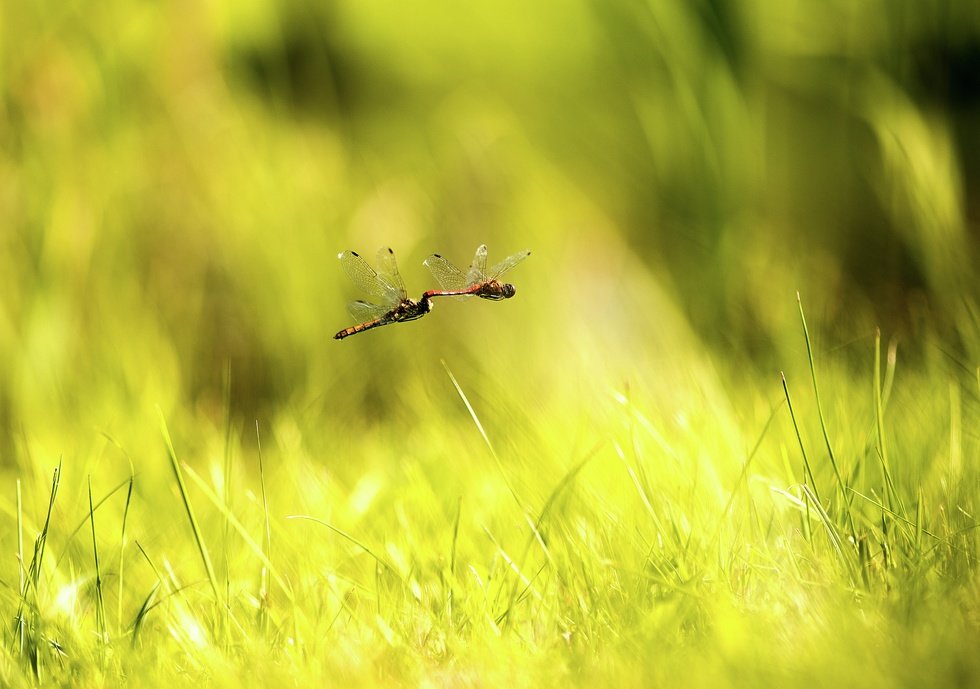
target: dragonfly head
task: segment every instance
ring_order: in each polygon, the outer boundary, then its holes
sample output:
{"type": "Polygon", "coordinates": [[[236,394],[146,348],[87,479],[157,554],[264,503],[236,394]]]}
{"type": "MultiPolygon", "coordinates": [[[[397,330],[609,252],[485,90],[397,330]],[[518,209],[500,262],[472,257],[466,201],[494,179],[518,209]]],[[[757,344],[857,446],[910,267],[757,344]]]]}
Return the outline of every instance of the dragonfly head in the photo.
{"type": "Polygon", "coordinates": [[[508,283],[504,283],[501,287],[503,296],[505,298],[512,298],[516,293],[516,289],[513,284],[508,283]]]}

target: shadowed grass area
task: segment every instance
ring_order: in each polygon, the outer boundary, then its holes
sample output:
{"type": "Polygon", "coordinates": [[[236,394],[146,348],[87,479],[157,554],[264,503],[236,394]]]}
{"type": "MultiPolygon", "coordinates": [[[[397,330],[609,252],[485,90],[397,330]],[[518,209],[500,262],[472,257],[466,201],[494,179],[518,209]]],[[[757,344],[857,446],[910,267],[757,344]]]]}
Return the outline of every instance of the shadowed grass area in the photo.
{"type": "Polygon", "coordinates": [[[0,591],[0,685],[279,686],[841,686],[957,686],[977,683],[980,336],[975,275],[978,157],[977,15],[969,2],[861,6],[752,3],[470,3],[465,6],[216,2],[195,11],[172,3],[39,4],[0,11],[0,481],[0,591]],[[336,255],[392,246],[412,299],[437,286],[421,261],[435,251],[462,265],[485,242],[492,263],[527,247],[533,253],[506,276],[518,293],[505,301],[439,299],[429,315],[334,341],[354,293],[336,255]]]}

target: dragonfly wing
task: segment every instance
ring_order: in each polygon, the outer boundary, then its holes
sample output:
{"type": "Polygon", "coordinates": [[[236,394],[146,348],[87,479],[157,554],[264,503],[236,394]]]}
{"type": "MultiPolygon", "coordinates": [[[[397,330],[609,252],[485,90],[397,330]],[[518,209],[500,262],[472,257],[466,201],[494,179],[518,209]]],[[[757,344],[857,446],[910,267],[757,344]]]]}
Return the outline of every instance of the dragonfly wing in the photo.
{"type": "Polygon", "coordinates": [[[396,304],[407,298],[407,293],[402,279],[398,270],[394,254],[391,248],[387,247],[383,247],[378,251],[377,260],[383,278],[386,278],[386,287],[388,291],[387,299],[396,304]]]}
{"type": "Polygon", "coordinates": [[[486,271],[487,253],[487,249],[486,245],[480,245],[477,249],[473,260],[466,277],[467,285],[473,285],[487,281],[486,271]]]}
{"type": "Polygon", "coordinates": [[[446,291],[456,291],[463,290],[467,286],[466,277],[456,266],[443,257],[437,254],[432,254],[422,263],[427,267],[442,289],[446,291]]]}
{"type": "Polygon", "coordinates": [[[397,299],[391,303],[391,288],[387,279],[380,275],[357,253],[347,250],[338,255],[342,267],[350,280],[355,287],[366,294],[381,298],[387,304],[396,305],[397,299]]]}
{"type": "Polygon", "coordinates": [[[508,257],[498,263],[489,271],[488,276],[491,279],[496,279],[500,277],[530,255],[530,250],[523,250],[508,257]]]}
{"type": "Polygon", "coordinates": [[[358,324],[370,322],[382,317],[390,311],[388,307],[361,301],[353,301],[348,304],[348,311],[357,325],[358,324]]]}

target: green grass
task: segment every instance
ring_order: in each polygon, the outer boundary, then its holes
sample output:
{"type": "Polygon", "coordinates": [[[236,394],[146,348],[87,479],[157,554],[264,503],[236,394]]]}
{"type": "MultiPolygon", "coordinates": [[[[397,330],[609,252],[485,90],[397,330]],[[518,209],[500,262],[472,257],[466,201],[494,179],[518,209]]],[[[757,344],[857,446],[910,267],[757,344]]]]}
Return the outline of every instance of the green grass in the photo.
{"type": "MultiPolygon", "coordinates": [[[[429,400],[429,419],[401,423],[399,441],[360,432],[341,443],[342,428],[288,409],[267,430],[213,425],[193,415],[173,437],[144,418],[146,441],[130,448],[107,442],[91,455],[64,459],[45,495],[38,475],[7,534],[37,542],[18,586],[17,562],[8,564],[3,605],[14,622],[4,644],[3,677],[9,686],[60,683],[83,686],[130,681],[143,685],[333,682],[358,685],[669,685],[682,678],[688,686],[800,683],[822,686],[858,679],[869,686],[971,683],[980,675],[975,655],[977,596],[976,466],[964,460],[978,449],[961,401],[978,393],[967,374],[942,385],[902,368],[891,350],[885,395],[877,368],[855,381],[818,354],[785,385],[796,394],[794,411],[778,397],[778,379],[759,379],[755,388],[726,389],[729,418],[717,416],[723,401],[707,399],[683,412],[654,405],[637,382],[589,399],[564,399],[565,409],[586,409],[589,422],[576,438],[538,428],[530,410],[515,422],[508,408],[532,403],[521,391],[494,399],[481,382],[444,371],[440,399],[429,400]],[[808,381],[823,390],[824,414],[807,390],[808,381]],[[135,477],[122,470],[132,458],[135,477]]],[[[879,339],[873,339],[867,359],[880,366],[879,339]]]]}
{"type": "Polygon", "coordinates": [[[980,684],[977,522],[980,493],[980,297],[976,277],[978,135],[972,65],[980,28],[973,2],[775,3],[614,2],[415,4],[214,2],[195,15],[184,7],[110,0],[100,4],[40,2],[0,8],[0,526],[0,686],[144,686],[707,687],[968,686],[980,684]],[[533,254],[508,276],[519,292],[506,302],[440,300],[425,318],[334,341],[353,293],[335,256],[392,245],[412,297],[434,286],[421,261],[435,251],[463,264],[483,242],[492,261],[527,247],[533,254]]]}

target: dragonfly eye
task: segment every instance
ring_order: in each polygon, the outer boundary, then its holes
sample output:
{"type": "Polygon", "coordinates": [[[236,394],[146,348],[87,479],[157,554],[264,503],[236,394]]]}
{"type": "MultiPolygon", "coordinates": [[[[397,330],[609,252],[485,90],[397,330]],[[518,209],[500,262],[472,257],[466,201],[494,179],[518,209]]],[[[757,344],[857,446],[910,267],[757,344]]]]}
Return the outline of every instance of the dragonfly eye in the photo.
{"type": "Polygon", "coordinates": [[[502,290],[504,298],[510,298],[516,295],[516,289],[513,284],[508,283],[502,284],[502,290]]]}

